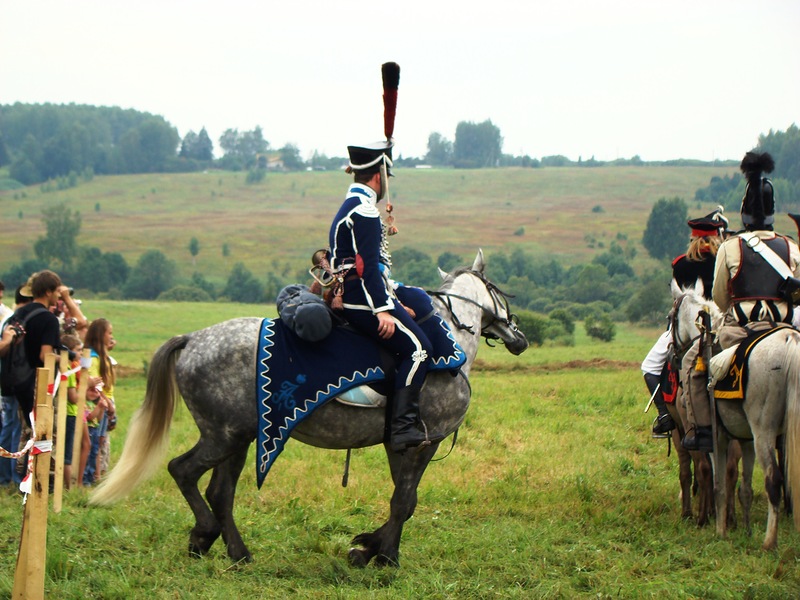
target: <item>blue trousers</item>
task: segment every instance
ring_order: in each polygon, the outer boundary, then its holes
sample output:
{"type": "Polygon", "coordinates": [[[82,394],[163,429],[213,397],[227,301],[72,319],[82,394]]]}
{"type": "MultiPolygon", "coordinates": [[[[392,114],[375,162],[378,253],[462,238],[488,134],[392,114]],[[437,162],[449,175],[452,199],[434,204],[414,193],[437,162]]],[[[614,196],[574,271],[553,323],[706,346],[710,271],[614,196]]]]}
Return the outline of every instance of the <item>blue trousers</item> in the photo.
{"type": "MultiPolygon", "coordinates": [[[[19,415],[19,405],[15,396],[2,396],[2,429],[0,432],[0,447],[12,452],[18,452],[21,433],[21,421],[19,415]]],[[[19,485],[22,478],[17,472],[16,467],[17,463],[17,459],[12,459],[0,458],[0,485],[6,485],[12,483],[19,485]]]]}

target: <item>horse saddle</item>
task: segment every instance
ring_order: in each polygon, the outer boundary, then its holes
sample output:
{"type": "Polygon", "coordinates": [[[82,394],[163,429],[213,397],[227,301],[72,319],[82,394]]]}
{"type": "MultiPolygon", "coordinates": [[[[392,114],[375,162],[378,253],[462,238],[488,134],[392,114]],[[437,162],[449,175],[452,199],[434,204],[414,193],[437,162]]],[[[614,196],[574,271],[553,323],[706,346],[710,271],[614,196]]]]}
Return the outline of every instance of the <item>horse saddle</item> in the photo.
{"type": "MultiPolygon", "coordinates": [[[[346,404],[358,406],[378,407],[386,405],[385,392],[365,386],[385,384],[394,372],[394,364],[383,360],[384,353],[375,341],[360,334],[348,327],[334,327],[332,332],[321,341],[312,343],[302,339],[279,319],[263,319],[259,332],[256,361],[256,399],[259,418],[257,446],[257,483],[260,488],[271,465],[280,453],[295,426],[309,415],[318,407],[335,398],[346,404]]],[[[441,370],[456,371],[466,360],[466,355],[456,341],[447,324],[436,315],[420,324],[434,347],[428,371],[441,370]]]]}
{"type": "Polygon", "coordinates": [[[745,400],[745,393],[748,369],[748,357],[757,344],[773,333],[784,327],[780,326],[774,328],[753,332],[740,342],[724,350],[712,357],[710,362],[711,376],[715,399],[736,400],[745,400]]]}

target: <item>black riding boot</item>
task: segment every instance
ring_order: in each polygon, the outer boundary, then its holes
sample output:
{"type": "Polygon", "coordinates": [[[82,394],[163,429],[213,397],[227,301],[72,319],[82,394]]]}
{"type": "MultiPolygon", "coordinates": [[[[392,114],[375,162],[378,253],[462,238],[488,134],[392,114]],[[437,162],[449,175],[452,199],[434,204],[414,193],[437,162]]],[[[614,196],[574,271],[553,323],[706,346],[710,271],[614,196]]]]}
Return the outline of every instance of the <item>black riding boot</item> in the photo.
{"type": "Polygon", "coordinates": [[[682,441],[683,448],[690,451],[695,451],[709,453],[713,453],[713,436],[711,426],[698,426],[687,433],[682,441]]]}
{"type": "Polygon", "coordinates": [[[661,378],[655,374],[645,373],[644,380],[651,395],[655,394],[653,398],[654,403],[659,413],[652,430],[654,435],[663,435],[668,433],[673,430],[676,426],[666,406],[661,389],[656,390],[660,383],[661,378]]]}
{"type": "Polygon", "coordinates": [[[402,452],[408,448],[437,443],[443,440],[445,436],[427,432],[420,418],[419,405],[420,387],[410,386],[395,391],[392,404],[390,431],[390,449],[395,452],[402,452]]]}

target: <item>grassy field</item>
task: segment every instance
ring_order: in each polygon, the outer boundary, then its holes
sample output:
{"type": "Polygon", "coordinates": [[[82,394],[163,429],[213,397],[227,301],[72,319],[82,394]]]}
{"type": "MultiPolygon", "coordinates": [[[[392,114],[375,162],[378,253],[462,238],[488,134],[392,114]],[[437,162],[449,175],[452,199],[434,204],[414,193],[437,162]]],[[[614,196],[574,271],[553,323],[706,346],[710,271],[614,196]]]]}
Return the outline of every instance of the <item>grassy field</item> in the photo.
{"type": "MultiPolygon", "coordinates": [[[[97,177],[68,190],[43,192],[39,187],[0,192],[0,274],[24,257],[33,257],[32,242],[45,233],[41,218],[43,208],[65,202],[82,215],[81,245],[96,246],[107,252],[121,252],[131,266],[148,249],[159,249],[176,262],[181,278],[200,270],[214,284],[224,284],[233,264],[241,261],[262,281],[268,273],[306,269],[312,252],[327,245],[328,226],[351,178],[340,172],[314,172],[271,174],[259,185],[245,185],[245,173],[209,172],[205,173],[97,177]],[[199,240],[200,252],[194,262],[188,249],[192,236],[199,240]],[[226,243],[230,254],[222,255],[226,243]]],[[[535,255],[548,254],[567,265],[588,261],[614,241],[637,246],[639,262],[647,259],[640,242],[653,204],[662,197],[684,197],[692,214],[706,214],[712,207],[698,207],[693,200],[696,189],[707,186],[711,177],[732,174],[733,167],[578,167],[537,169],[429,170],[398,169],[390,189],[400,234],[392,239],[392,251],[409,246],[435,257],[450,251],[470,261],[479,246],[488,252],[518,248],[535,255]]]]}
{"type": "MultiPolygon", "coordinates": [[[[619,325],[616,339],[610,345],[585,337],[579,324],[574,347],[538,347],[514,358],[502,348],[482,347],[472,374],[473,402],[453,453],[430,466],[420,486],[417,512],[404,529],[400,568],[351,568],[346,560],[351,538],[384,522],[392,487],[381,448],[354,451],[348,488],[340,487],[345,454],[290,442],[260,490],[256,490],[253,448],[238,489],[235,516],[255,559],[252,564],[232,569],[220,541],[205,559],[191,559],[186,552],[192,515],[165,468],[129,498],[110,509],[88,508],[83,490],[68,492],[63,513],[49,517],[46,596],[64,599],[109,598],[377,598],[797,598],[800,594],[800,535],[782,518],[777,552],[760,550],[767,509],[761,472],[756,471],[752,538],[738,528],[726,540],[717,539],[712,526],[702,529],[680,518],[676,457],[649,434],[653,413],[643,414],[647,393],[637,366],[659,331],[619,325]]],[[[92,301],[85,306],[91,317],[105,316],[112,321],[119,344],[115,354],[124,370],[118,388],[120,426],[113,436],[113,456],[120,452],[128,421],[144,395],[143,365],[157,345],[170,336],[234,316],[271,314],[271,308],[250,305],[127,303],[92,301]]],[[[0,493],[0,598],[10,596],[22,514],[19,495],[11,491],[0,493]]],[[[198,435],[188,411],[180,409],[173,424],[170,457],[189,449],[198,435]]]]}

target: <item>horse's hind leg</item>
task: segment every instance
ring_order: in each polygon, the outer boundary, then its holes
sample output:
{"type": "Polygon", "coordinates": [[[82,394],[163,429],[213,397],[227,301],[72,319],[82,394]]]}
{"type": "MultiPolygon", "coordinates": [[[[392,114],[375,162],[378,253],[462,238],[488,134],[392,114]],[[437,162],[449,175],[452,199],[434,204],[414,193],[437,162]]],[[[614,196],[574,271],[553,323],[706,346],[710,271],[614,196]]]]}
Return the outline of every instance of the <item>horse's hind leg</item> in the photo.
{"type": "Polygon", "coordinates": [[[355,566],[366,566],[374,556],[377,565],[399,566],[399,546],[404,523],[413,515],[417,502],[417,488],[426,468],[436,451],[438,444],[418,449],[409,449],[402,456],[387,450],[395,489],[391,499],[389,519],[378,529],[370,533],[363,533],[353,538],[353,542],[363,548],[352,548],[349,553],[350,562],[355,566]]]}
{"type": "Polygon", "coordinates": [[[193,556],[200,556],[205,555],[221,533],[222,527],[207,505],[200,492],[197,485],[200,477],[219,462],[211,462],[203,458],[205,444],[202,437],[199,442],[188,452],[170,461],[168,469],[190,507],[195,517],[195,525],[190,532],[189,545],[189,553],[193,556]]]}
{"type": "Polygon", "coordinates": [[[233,508],[236,486],[246,460],[249,443],[248,443],[214,469],[210,482],[206,491],[206,497],[216,519],[221,525],[223,538],[226,543],[229,557],[236,562],[251,562],[252,556],[243,541],[233,518],[233,508]]]}
{"type": "Polygon", "coordinates": [[[738,441],[734,440],[729,446],[725,480],[727,504],[727,525],[729,529],[735,529],[737,525],[736,520],[736,510],[735,506],[736,494],[736,488],[739,476],[739,462],[742,457],[741,447],[738,441]]]}
{"type": "Polygon", "coordinates": [[[777,546],[778,522],[783,482],[783,476],[777,464],[775,457],[775,438],[767,439],[757,437],[755,441],[755,451],[765,476],[765,488],[769,502],[767,526],[763,547],[766,551],[773,549],[777,546]]]}

